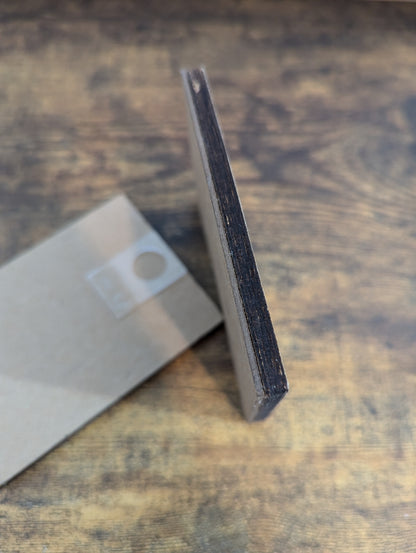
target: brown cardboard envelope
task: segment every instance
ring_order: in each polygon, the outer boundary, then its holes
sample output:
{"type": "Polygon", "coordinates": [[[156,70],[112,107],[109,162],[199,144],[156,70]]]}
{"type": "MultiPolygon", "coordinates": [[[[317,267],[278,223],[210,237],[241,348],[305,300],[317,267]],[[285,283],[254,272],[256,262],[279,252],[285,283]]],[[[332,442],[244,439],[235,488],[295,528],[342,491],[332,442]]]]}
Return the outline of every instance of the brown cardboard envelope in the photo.
{"type": "Polygon", "coordinates": [[[222,321],[219,311],[159,236],[124,196],[118,196],[28,252],[23,254],[0,269],[0,485],[6,482],[121,397],[222,321]]]}

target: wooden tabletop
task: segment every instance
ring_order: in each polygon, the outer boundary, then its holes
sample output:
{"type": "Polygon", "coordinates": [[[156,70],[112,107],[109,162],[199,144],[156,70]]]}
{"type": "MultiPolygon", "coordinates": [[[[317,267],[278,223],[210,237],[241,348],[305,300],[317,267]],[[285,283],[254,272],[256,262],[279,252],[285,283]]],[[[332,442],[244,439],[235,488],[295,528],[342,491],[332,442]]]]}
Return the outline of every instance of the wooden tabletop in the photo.
{"type": "Polygon", "coordinates": [[[0,259],[3,263],[116,193],[125,192],[174,249],[213,298],[216,292],[197,211],[179,68],[206,65],[291,388],[287,397],[267,421],[248,425],[243,418],[223,327],[217,330],[72,438],[0,490],[0,552],[160,552],[414,552],[416,540],[416,256],[416,6],[410,4],[285,1],[138,3],[131,0],[92,2],[0,2],[0,259]]]}

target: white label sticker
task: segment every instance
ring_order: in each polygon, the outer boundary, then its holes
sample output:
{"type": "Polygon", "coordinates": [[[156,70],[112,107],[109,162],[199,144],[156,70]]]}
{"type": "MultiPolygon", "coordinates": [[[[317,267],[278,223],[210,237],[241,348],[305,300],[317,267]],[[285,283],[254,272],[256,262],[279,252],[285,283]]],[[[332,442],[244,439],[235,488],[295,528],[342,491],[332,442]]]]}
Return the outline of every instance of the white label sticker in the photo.
{"type": "Polygon", "coordinates": [[[149,232],[130,247],[116,255],[103,265],[89,272],[86,277],[100,296],[118,319],[125,317],[137,306],[165,289],[187,273],[186,268],[156,232],[149,232]]]}

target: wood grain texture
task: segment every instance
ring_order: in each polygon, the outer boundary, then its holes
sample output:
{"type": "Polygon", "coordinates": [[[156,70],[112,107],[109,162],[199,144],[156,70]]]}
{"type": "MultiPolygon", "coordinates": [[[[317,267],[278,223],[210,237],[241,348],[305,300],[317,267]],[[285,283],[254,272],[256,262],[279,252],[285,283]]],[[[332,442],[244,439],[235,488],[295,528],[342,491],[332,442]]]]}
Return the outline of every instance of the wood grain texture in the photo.
{"type": "Polygon", "coordinates": [[[249,422],[263,420],[272,410],[288,391],[288,384],[253,253],[241,205],[214,107],[206,75],[204,69],[182,70],[182,75],[189,121],[190,142],[198,192],[201,217],[212,261],[218,292],[221,302],[227,333],[240,392],[243,412],[249,422]]]}
{"type": "Polygon", "coordinates": [[[0,550],[4,553],[25,551],[120,552],[358,552],[413,551],[416,540],[416,479],[415,475],[416,243],[416,6],[411,4],[371,3],[290,2],[211,2],[139,3],[125,0],[93,2],[0,2],[0,260],[5,261],[120,190],[127,193],[213,296],[215,292],[196,207],[179,70],[180,66],[207,66],[273,322],[279,321],[279,343],[292,389],[274,417],[251,427],[241,417],[234,378],[223,329],[214,333],[73,438],[0,491],[0,550]]]}

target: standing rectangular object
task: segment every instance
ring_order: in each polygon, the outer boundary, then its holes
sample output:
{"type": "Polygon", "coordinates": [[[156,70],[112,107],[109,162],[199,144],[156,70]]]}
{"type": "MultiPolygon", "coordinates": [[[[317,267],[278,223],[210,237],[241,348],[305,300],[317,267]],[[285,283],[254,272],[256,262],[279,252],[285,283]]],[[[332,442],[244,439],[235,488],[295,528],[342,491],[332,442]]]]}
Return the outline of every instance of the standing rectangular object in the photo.
{"type": "Polygon", "coordinates": [[[206,75],[203,69],[182,70],[182,75],[189,115],[192,156],[199,189],[200,208],[205,234],[212,259],[229,341],[240,390],[244,414],[249,421],[261,420],[267,416],[288,391],[288,385],[269,312],[266,303],[232,172],[212,101],[206,75]]]}

